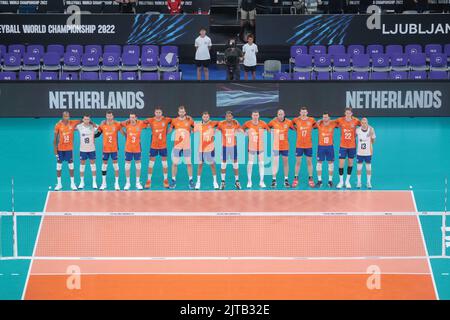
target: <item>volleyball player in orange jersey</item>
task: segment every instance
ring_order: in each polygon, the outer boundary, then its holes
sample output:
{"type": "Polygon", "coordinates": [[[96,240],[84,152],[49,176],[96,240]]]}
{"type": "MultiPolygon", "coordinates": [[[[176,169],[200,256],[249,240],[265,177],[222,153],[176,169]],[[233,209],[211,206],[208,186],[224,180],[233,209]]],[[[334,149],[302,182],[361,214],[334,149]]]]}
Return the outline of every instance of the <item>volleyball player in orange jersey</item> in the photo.
{"type": "Polygon", "coordinates": [[[328,186],[331,188],[333,185],[332,178],[333,180],[334,162],[334,151],[333,140],[334,130],[336,129],[337,125],[336,121],[330,120],[329,112],[323,112],[323,118],[317,124],[319,140],[318,144],[317,155],[317,163],[316,168],[318,181],[315,187],[320,188],[322,185],[322,161],[328,162],[328,186]]]}
{"type": "Polygon", "coordinates": [[[306,156],[307,163],[308,177],[308,183],[310,187],[314,187],[313,172],[312,158],[313,154],[312,147],[312,131],[316,126],[316,122],[314,118],[308,116],[308,111],[306,107],[300,107],[300,116],[292,120],[297,132],[296,153],[296,161],[293,185],[292,185],[295,189],[298,185],[298,176],[300,172],[301,163],[303,155],[306,156]]]}
{"type": "Polygon", "coordinates": [[[56,156],[57,162],[56,170],[57,176],[57,183],[54,190],[58,191],[62,189],[61,177],[62,165],[63,162],[67,162],[69,170],[70,175],[71,187],[72,190],[77,190],[74,180],[73,150],[74,130],[75,132],[76,126],[82,121],[78,120],[70,120],[70,116],[69,112],[65,111],[62,115],[62,119],[55,125],[54,132],[54,152],[56,156]]]}
{"type": "Polygon", "coordinates": [[[291,120],[285,118],[285,113],[283,109],[279,109],[277,112],[277,117],[272,120],[268,123],[269,128],[272,128],[273,134],[273,147],[274,161],[272,165],[272,182],[271,186],[272,188],[276,187],[276,177],[278,172],[279,166],[279,161],[280,155],[282,156],[284,175],[284,186],[288,188],[290,185],[288,180],[289,168],[288,162],[289,148],[289,139],[288,141],[289,130],[294,128],[293,124],[291,120]]]}
{"type": "Polygon", "coordinates": [[[144,121],[148,126],[151,130],[152,134],[150,152],[149,157],[148,178],[144,188],[151,188],[151,182],[155,160],[158,155],[161,157],[164,179],[163,183],[165,188],[169,187],[168,175],[167,152],[167,135],[169,126],[171,122],[171,119],[163,116],[163,113],[161,107],[156,107],[154,113],[154,118],[149,118],[144,121]]]}
{"type": "Polygon", "coordinates": [[[356,155],[356,128],[361,125],[360,119],[353,117],[352,108],[348,107],[345,110],[345,116],[337,119],[336,121],[337,125],[341,130],[341,134],[339,154],[339,182],[337,186],[338,190],[344,186],[344,179],[343,179],[345,159],[348,158],[347,173],[345,184],[346,189],[351,189],[350,179],[352,171],[354,158],[356,155]]]}
{"type": "Polygon", "coordinates": [[[265,142],[264,137],[264,133],[270,130],[267,124],[263,121],[259,119],[260,116],[258,111],[252,111],[252,119],[244,123],[242,127],[248,136],[248,156],[247,173],[248,179],[247,188],[252,188],[252,172],[253,166],[255,159],[257,155],[258,159],[260,178],[259,186],[264,189],[266,186],[264,182],[264,144],[265,142]]]}
{"type": "Polygon", "coordinates": [[[195,132],[199,132],[200,136],[198,167],[197,174],[197,179],[195,187],[196,190],[200,189],[201,185],[201,177],[203,166],[203,162],[210,165],[213,177],[213,186],[215,190],[219,189],[219,186],[217,182],[216,172],[215,153],[215,130],[218,124],[218,121],[211,121],[210,118],[209,112],[206,111],[202,113],[202,122],[195,125],[194,130],[195,132]]]}

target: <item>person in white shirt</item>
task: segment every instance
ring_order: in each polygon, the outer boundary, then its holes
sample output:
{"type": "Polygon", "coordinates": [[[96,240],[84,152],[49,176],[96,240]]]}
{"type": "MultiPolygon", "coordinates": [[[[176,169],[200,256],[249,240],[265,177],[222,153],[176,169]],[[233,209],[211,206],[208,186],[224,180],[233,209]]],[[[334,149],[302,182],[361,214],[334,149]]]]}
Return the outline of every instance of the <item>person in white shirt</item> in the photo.
{"type": "Polygon", "coordinates": [[[363,163],[365,163],[367,179],[367,188],[370,189],[372,188],[371,181],[371,160],[373,152],[373,148],[372,146],[376,138],[375,131],[373,127],[369,126],[367,118],[361,118],[361,126],[356,129],[356,135],[358,144],[357,151],[357,188],[361,188],[361,175],[362,171],[363,163]]]}
{"type": "Polygon", "coordinates": [[[244,80],[248,80],[248,72],[251,72],[252,76],[252,80],[256,80],[256,70],[257,60],[256,55],[258,52],[258,48],[256,44],[254,42],[254,37],[251,33],[247,38],[247,44],[244,45],[242,50],[244,54],[244,62],[243,60],[244,68],[244,80]]]}
{"type": "Polygon", "coordinates": [[[196,50],[195,59],[197,67],[197,80],[201,80],[201,74],[202,68],[204,72],[205,80],[209,80],[209,72],[208,68],[210,61],[210,51],[212,44],[211,40],[206,34],[206,28],[201,28],[199,32],[201,34],[195,39],[195,44],[196,50]]]}
{"type": "Polygon", "coordinates": [[[89,115],[85,115],[81,123],[76,126],[76,130],[79,132],[80,140],[80,184],[78,189],[83,189],[85,185],[84,181],[84,177],[85,165],[87,159],[89,159],[92,176],[92,188],[97,190],[96,175],[96,166],[95,161],[96,157],[95,146],[95,135],[97,126],[91,120],[89,115]]]}

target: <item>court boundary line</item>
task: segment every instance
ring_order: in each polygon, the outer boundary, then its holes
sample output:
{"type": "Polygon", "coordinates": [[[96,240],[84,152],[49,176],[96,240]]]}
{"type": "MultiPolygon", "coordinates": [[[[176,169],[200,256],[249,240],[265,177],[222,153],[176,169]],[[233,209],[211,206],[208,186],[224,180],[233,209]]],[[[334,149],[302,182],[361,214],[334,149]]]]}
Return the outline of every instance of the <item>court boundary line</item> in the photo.
{"type": "MultiPolygon", "coordinates": [[[[81,276],[114,275],[369,275],[372,273],[362,272],[200,272],[196,273],[190,272],[138,272],[134,273],[134,272],[127,273],[119,272],[102,273],[96,272],[92,273],[88,272],[86,273],[80,272],[82,273],[34,273],[30,275],[35,276],[70,276],[77,275],[81,276]]],[[[409,272],[381,272],[380,275],[412,275],[429,276],[429,273],[409,272]]]]}
{"type": "Polygon", "coordinates": [[[47,191],[46,199],[44,204],[43,213],[41,216],[39,225],[38,230],[35,241],[32,254],[32,257],[30,257],[30,263],[29,268],[24,285],[21,297],[21,300],[25,300],[26,292],[28,287],[29,279],[31,275],[32,265],[33,267],[33,262],[35,261],[34,256],[35,258],[36,251],[42,228],[44,217],[45,219],[45,213],[49,199],[50,192],[47,191]]]}
{"type": "Polygon", "coordinates": [[[319,189],[321,190],[313,189],[291,189],[261,189],[225,190],[182,190],[184,189],[177,190],[167,189],[161,190],[159,189],[155,190],[151,189],[137,190],[119,190],[121,191],[113,190],[77,190],[75,191],[71,190],[47,191],[50,193],[79,193],[83,192],[92,193],[120,192],[130,193],[134,192],[138,193],[155,192],[153,193],[170,192],[179,192],[206,193],[215,192],[219,193],[236,192],[371,192],[369,193],[378,192],[411,192],[410,189],[383,190],[379,189],[373,190],[375,189],[349,189],[351,190],[343,189],[319,189]]]}
{"type": "MultiPolygon", "coordinates": [[[[431,265],[429,254],[424,234],[422,226],[420,219],[421,218],[417,215],[416,217],[419,228],[420,233],[426,256],[427,256],[427,263],[431,277],[433,287],[436,297],[437,300],[440,300],[439,293],[437,289],[437,286],[434,277],[433,271],[431,265]]],[[[413,190],[411,190],[411,194],[414,206],[416,212],[418,211],[417,206],[417,204],[415,199],[415,195],[413,190]]]]}

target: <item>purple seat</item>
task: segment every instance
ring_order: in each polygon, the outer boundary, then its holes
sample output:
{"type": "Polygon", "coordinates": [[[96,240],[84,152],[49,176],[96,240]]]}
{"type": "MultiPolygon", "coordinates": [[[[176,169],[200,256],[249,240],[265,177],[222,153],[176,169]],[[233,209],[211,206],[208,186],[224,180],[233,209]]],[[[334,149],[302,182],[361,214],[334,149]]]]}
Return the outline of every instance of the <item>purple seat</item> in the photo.
{"type": "Polygon", "coordinates": [[[142,48],[141,55],[143,56],[148,54],[153,55],[159,56],[159,47],[156,45],[143,45],[142,48]]]}
{"type": "Polygon", "coordinates": [[[13,44],[8,46],[8,53],[13,54],[19,55],[21,58],[24,55],[25,51],[25,45],[21,44],[13,44]]]}
{"type": "Polygon", "coordinates": [[[343,72],[349,72],[351,69],[351,64],[350,55],[346,54],[338,54],[334,56],[333,63],[333,69],[334,71],[343,72]]]}
{"type": "Polygon", "coordinates": [[[56,53],[58,54],[59,58],[59,59],[63,57],[64,53],[64,46],[62,45],[56,44],[52,44],[54,45],[48,45],[47,48],[47,53],[51,52],[56,53]]]}
{"type": "Polygon", "coordinates": [[[37,72],[33,71],[20,71],[19,74],[19,80],[36,80],[37,78],[37,72]]]}
{"type": "Polygon", "coordinates": [[[144,71],[157,71],[158,69],[158,58],[156,54],[157,53],[143,53],[141,59],[141,70],[144,71]]]}
{"type": "Polygon", "coordinates": [[[78,80],[79,78],[79,74],[76,72],[62,72],[59,78],[61,80],[67,81],[74,80],[78,80]]]}
{"type": "Polygon", "coordinates": [[[370,55],[371,56],[375,55],[384,54],[384,49],[383,45],[374,44],[372,45],[368,45],[367,48],[366,53],[370,55]]]}
{"type": "Polygon", "coordinates": [[[117,72],[102,72],[100,75],[100,79],[103,80],[108,80],[106,81],[113,80],[119,80],[119,73],[117,72]]]}
{"type": "Polygon", "coordinates": [[[301,45],[297,45],[295,46],[291,46],[290,51],[290,62],[293,63],[295,62],[296,55],[297,56],[301,54],[306,54],[308,53],[308,49],[307,46],[301,45]]]}
{"type": "Polygon", "coordinates": [[[178,70],[178,57],[176,53],[172,52],[162,52],[160,56],[159,62],[159,66],[158,70],[160,71],[167,72],[174,72],[178,70]]]}
{"type": "Polygon", "coordinates": [[[387,72],[372,72],[371,75],[371,80],[387,80],[389,77],[389,73],[387,72]]]}
{"type": "Polygon", "coordinates": [[[402,45],[388,45],[387,44],[385,53],[390,56],[392,56],[392,54],[403,54],[403,49],[402,45]]]}
{"type": "Polygon", "coordinates": [[[135,72],[123,72],[121,75],[121,80],[138,80],[137,73],[135,72]]]}
{"type": "Polygon", "coordinates": [[[23,59],[23,63],[22,70],[29,71],[35,71],[40,69],[40,57],[38,53],[31,53],[27,52],[26,54],[25,52],[23,59]]]}
{"type": "Polygon", "coordinates": [[[163,80],[181,80],[181,74],[178,72],[164,72],[163,75],[163,80]]]}
{"type": "Polygon", "coordinates": [[[139,68],[139,55],[136,53],[130,53],[124,52],[122,55],[122,63],[121,70],[124,71],[137,71],[139,68]]]}
{"type": "Polygon", "coordinates": [[[427,44],[425,47],[425,52],[426,56],[429,56],[433,54],[441,54],[442,52],[442,46],[439,44],[427,44]]]}
{"type": "Polygon", "coordinates": [[[67,53],[76,54],[81,57],[83,54],[83,46],[81,45],[67,45],[66,52],[67,53]]]}
{"type": "Polygon", "coordinates": [[[391,69],[394,71],[398,71],[400,72],[409,70],[409,65],[407,56],[404,54],[395,53],[395,54],[390,55],[391,59],[391,69]]]}
{"type": "Polygon", "coordinates": [[[330,73],[328,72],[316,72],[316,80],[330,80],[330,73]]]}
{"type": "Polygon", "coordinates": [[[119,55],[120,56],[122,52],[122,47],[119,45],[105,45],[104,48],[103,53],[115,53],[119,55]]]}
{"type": "Polygon", "coordinates": [[[385,72],[390,71],[390,67],[389,56],[386,54],[376,54],[372,55],[372,67],[373,71],[380,72],[385,72]]]}
{"type": "Polygon", "coordinates": [[[309,47],[309,54],[312,55],[323,55],[327,53],[326,46],[322,45],[313,45],[309,47]]]}
{"type": "Polygon", "coordinates": [[[120,69],[120,57],[118,53],[114,53],[106,52],[103,55],[103,59],[101,69],[104,71],[119,71],[120,69]]]}
{"type": "Polygon", "coordinates": [[[311,73],[309,72],[294,72],[293,75],[293,80],[311,80],[311,73]]]}
{"type": "Polygon", "coordinates": [[[21,67],[21,57],[19,54],[13,53],[6,53],[4,57],[3,67],[3,71],[19,71],[21,67]]]}
{"type": "Polygon", "coordinates": [[[90,72],[98,71],[100,70],[99,55],[95,53],[85,53],[82,58],[81,63],[81,68],[83,71],[90,72]]]}
{"type": "Polygon", "coordinates": [[[97,72],[81,72],[81,80],[91,81],[100,79],[99,78],[99,76],[97,72]]]}
{"type": "Polygon", "coordinates": [[[7,47],[4,45],[0,45],[0,61],[7,52],[7,47]]]}
{"type": "Polygon", "coordinates": [[[349,72],[333,72],[332,75],[332,80],[349,80],[349,72]]]}
{"type": "Polygon", "coordinates": [[[430,70],[437,71],[446,71],[448,70],[447,61],[447,56],[444,54],[433,54],[429,56],[430,62],[430,70]]]}
{"type": "Polygon", "coordinates": [[[43,56],[45,52],[44,46],[42,45],[28,45],[26,49],[26,53],[30,54],[34,54],[39,56],[39,58],[40,60],[43,56]]]}
{"type": "Polygon", "coordinates": [[[300,54],[295,57],[295,62],[294,69],[293,67],[294,72],[311,72],[313,69],[312,56],[308,54],[300,54]]]}
{"type": "Polygon", "coordinates": [[[352,70],[358,72],[368,72],[370,69],[370,56],[367,54],[360,54],[352,57],[352,70]]]}
{"type": "Polygon", "coordinates": [[[332,58],[336,55],[345,54],[345,46],[343,45],[330,45],[328,48],[328,53],[332,58]]]}
{"type": "Polygon", "coordinates": [[[67,71],[77,71],[81,70],[81,62],[80,55],[76,53],[68,52],[64,54],[64,60],[62,68],[62,70],[67,71]]]}
{"type": "Polygon", "coordinates": [[[86,45],[84,49],[84,53],[87,54],[93,54],[98,56],[101,57],[103,53],[102,46],[100,45],[86,45]]]}
{"type": "Polygon", "coordinates": [[[425,71],[428,69],[426,61],[426,55],[422,53],[416,53],[418,54],[413,54],[409,56],[410,68],[414,71],[425,71]]]}
{"type": "Polygon", "coordinates": [[[6,72],[0,72],[0,80],[16,80],[17,78],[16,72],[12,72],[8,71],[6,72]]]}
{"type": "Polygon", "coordinates": [[[60,58],[59,53],[55,52],[48,52],[44,54],[43,59],[43,63],[42,70],[47,71],[55,71],[60,70],[60,58]]]}
{"type": "Polygon", "coordinates": [[[369,73],[367,72],[352,72],[351,75],[351,80],[369,80],[369,73]]]}
{"type": "Polygon", "coordinates": [[[418,53],[422,53],[422,46],[418,44],[410,44],[405,46],[405,54],[409,55],[418,53]]]}
{"type": "Polygon", "coordinates": [[[291,80],[290,74],[286,72],[276,72],[274,76],[274,80],[291,80]]]}
{"type": "Polygon", "coordinates": [[[449,79],[448,72],[442,71],[430,71],[429,74],[429,79],[441,80],[445,80],[449,79]]]}
{"type": "Polygon", "coordinates": [[[444,53],[446,54],[448,62],[449,60],[450,62],[450,44],[446,44],[444,48],[444,53]]]}
{"type": "Polygon", "coordinates": [[[150,80],[154,81],[155,80],[159,80],[159,74],[156,72],[144,72],[142,73],[141,74],[141,80],[150,80]]]}
{"type": "Polygon", "coordinates": [[[417,80],[426,80],[427,78],[427,72],[425,71],[411,71],[410,73],[409,71],[408,79],[417,80]]]}
{"type": "Polygon", "coordinates": [[[123,50],[122,54],[126,54],[140,56],[140,47],[137,45],[125,45],[123,48],[123,50]]]}
{"type": "Polygon", "coordinates": [[[331,63],[330,56],[326,54],[317,54],[315,55],[314,56],[314,70],[319,72],[324,71],[325,71],[329,72],[331,69],[331,63]]]}
{"type": "Polygon", "coordinates": [[[406,80],[407,78],[407,72],[405,71],[391,71],[390,74],[390,79],[395,80],[406,80]]]}
{"type": "Polygon", "coordinates": [[[40,73],[40,80],[58,80],[58,73],[56,72],[51,72],[45,71],[40,73]]]}
{"type": "Polygon", "coordinates": [[[178,47],[176,46],[162,46],[161,49],[161,54],[166,53],[171,53],[169,52],[175,53],[178,57],[178,47]]]}
{"type": "Polygon", "coordinates": [[[347,51],[347,53],[351,56],[359,55],[361,54],[365,54],[365,49],[363,45],[349,45],[347,51]]]}

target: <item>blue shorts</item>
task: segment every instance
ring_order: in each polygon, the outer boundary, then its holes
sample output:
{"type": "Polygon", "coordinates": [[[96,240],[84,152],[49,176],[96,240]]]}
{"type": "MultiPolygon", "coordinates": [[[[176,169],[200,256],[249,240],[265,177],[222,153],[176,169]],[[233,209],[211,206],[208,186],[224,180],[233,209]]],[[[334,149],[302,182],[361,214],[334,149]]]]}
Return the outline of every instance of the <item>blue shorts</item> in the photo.
{"type": "Polygon", "coordinates": [[[356,148],[346,148],[340,147],[339,152],[339,159],[344,159],[348,157],[350,159],[351,159],[355,158],[356,152],[356,148]]]}
{"type": "Polygon", "coordinates": [[[118,153],[116,152],[103,152],[103,158],[102,156],[103,161],[108,161],[109,157],[110,158],[114,161],[116,161],[118,158],[118,153]]]}
{"type": "Polygon", "coordinates": [[[199,152],[199,159],[201,163],[205,163],[210,164],[214,163],[215,159],[215,150],[208,152],[199,152]]]}
{"type": "Polygon", "coordinates": [[[150,151],[149,156],[153,158],[154,157],[158,156],[158,155],[162,157],[167,157],[167,148],[159,149],[150,148],[150,151]]]}
{"type": "Polygon", "coordinates": [[[65,162],[65,161],[70,163],[73,162],[73,151],[71,150],[67,151],[57,151],[58,156],[58,160],[57,161],[61,163],[61,162],[65,162]]]}
{"type": "Polygon", "coordinates": [[[281,156],[279,155],[286,157],[288,157],[289,153],[289,151],[287,150],[273,150],[273,155],[276,156],[281,156]]]}
{"type": "Polygon", "coordinates": [[[313,153],[312,148],[296,148],[296,156],[299,157],[304,155],[308,157],[312,157],[313,153]]]}
{"type": "Polygon", "coordinates": [[[371,157],[373,156],[365,156],[357,155],[357,161],[358,163],[362,163],[364,162],[370,164],[371,162],[371,157]]]}
{"type": "Polygon", "coordinates": [[[317,160],[320,161],[334,161],[334,147],[332,146],[320,146],[319,144],[317,152],[317,160]]]}
{"type": "Polygon", "coordinates": [[[139,152],[137,153],[125,152],[125,161],[132,161],[134,159],[136,161],[140,161],[141,159],[141,153],[139,152]]]}
{"type": "Polygon", "coordinates": [[[234,159],[232,160],[237,161],[237,147],[236,145],[232,147],[223,147],[222,150],[222,158],[223,162],[225,162],[229,159],[234,159]]]}
{"type": "Polygon", "coordinates": [[[172,151],[172,156],[175,157],[179,158],[180,157],[191,157],[191,149],[178,149],[174,148],[172,151]]]}
{"type": "Polygon", "coordinates": [[[94,160],[96,159],[96,155],[95,151],[90,152],[86,152],[80,151],[80,160],[85,160],[89,159],[90,160],[94,160]]]}

